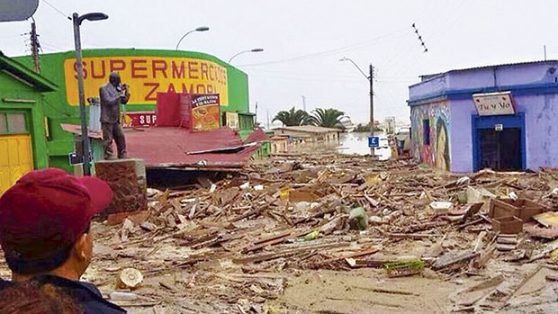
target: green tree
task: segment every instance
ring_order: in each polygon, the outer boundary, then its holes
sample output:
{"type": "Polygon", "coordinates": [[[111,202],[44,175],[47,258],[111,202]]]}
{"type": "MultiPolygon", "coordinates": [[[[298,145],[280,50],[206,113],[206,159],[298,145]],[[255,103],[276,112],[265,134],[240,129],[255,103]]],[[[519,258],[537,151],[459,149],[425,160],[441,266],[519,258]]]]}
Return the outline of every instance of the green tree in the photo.
{"type": "Polygon", "coordinates": [[[286,126],[294,126],[307,125],[309,121],[309,115],[306,111],[302,110],[296,110],[293,106],[290,110],[286,111],[282,111],[278,112],[272,121],[279,121],[286,126]]]}
{"type": "MultiPolygon", "coordinates": [[[[360,123],[354,128],[353,132],[358,133],[369,133],[370,131],[369,123],[364,125],[360,123]]],[[[383,129],[376,127],[375,130],[375,132],[383,132],[383,129]]]]}
{"type": "Polygon", "coordinates": [[[324,109],[318,108],[313,113],[310,119],[311,124],[322,127],[331,128],[345,128],[341,122],[342,117],[345,115],[344,112],[332,108],[328,109],[324,109]]]}

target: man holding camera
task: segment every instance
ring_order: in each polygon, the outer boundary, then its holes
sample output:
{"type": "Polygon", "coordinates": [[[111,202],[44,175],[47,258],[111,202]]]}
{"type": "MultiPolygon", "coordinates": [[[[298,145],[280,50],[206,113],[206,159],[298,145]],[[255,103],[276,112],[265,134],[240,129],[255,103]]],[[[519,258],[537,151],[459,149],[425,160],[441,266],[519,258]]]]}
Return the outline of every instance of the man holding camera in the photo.
{"type": "Polygon", "coordinates": [[[112,141],[115,141],[117,148],[117,155],[119,159],[127,158],[125,138],[123,130],[120,121],[120,105],[127,103],[130,97],[127,86],[122,84],[119,74],[116,72],[111,72],[109,78],[109,82],[102,86],[99,91],[100,95],[101,111],[101,121],[103,137],[103,143],[105,154],[105,159],[114,159],[114,155],[112,149],[112,141]]]}

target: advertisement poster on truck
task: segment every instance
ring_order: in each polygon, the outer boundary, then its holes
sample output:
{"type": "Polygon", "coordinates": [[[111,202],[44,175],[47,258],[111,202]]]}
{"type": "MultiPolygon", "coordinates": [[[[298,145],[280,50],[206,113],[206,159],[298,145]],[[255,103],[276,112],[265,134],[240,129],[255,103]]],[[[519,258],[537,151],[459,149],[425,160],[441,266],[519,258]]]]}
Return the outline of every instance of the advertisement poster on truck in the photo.
{"type": "Polygon", "coordinates": [[[220,99],[219,94],[195,94],[191,96],[192,102],[192,113],[191,117],[192,127],[192,131],[203,131],[208,130],[215,129],[220,127],[220,99]]]}

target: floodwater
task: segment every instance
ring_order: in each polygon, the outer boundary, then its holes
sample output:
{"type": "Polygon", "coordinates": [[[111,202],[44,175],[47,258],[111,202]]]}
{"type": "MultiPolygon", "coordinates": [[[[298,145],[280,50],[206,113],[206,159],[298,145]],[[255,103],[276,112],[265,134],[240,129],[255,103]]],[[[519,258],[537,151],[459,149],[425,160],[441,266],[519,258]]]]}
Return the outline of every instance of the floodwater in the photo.
{"type": "MultiPolygon", "coordinates": [[[[369,133],[354,133],[340,133],[340,145],[337,149],[338,152],[345,154],[350,154],[365,155],[370,154],[370,149],[368,146],[368,139],[369,133]]],[[[388,145],[388,140],[385,134],[381,133],[374,134],[380,137],[380,147],[375,149],[375,155],[379,156],[379,160],[388,160],[391,156],[391,151],[388,145]]]]}

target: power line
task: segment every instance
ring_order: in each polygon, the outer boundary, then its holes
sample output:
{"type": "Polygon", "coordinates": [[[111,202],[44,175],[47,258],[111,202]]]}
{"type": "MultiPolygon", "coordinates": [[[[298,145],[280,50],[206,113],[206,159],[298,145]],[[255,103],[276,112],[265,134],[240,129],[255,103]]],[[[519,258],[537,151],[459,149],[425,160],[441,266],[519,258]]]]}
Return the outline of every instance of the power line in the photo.
{"type": "Polygon", "coordinates": [[[42,2],[43,2],[57,12],[61,15],[68,19],[68,20],[72,20],[72,19],[69,15],[64,13],[64,12],[57,8],[53,5],[51,4],[46,0],[42,0],[42,2]]]}
{"type": "Polygon", "coordinates": [[[416,34],[419,41],[420,41],[421,45],[424,49],[425,54],[427,51],[428,53],[428,49],[425,44],[423,40],[421,35],[420,35],[419,31],[416,27],[416,24],[414,23],[413,22],[412,27],[416,34]]]}
{"type": "MultiPolygon", "coordinates": [[[[305,71],[297,71],[299,72],[287,71],[266,70],[259,68],[257,69],[250,69],[246,71],[249,73],[253,73],[256,75],[264,74],[268,74],[284,76],[290,76],[296,78],[301,78],[299,77],[308,78],[328,78],[331,73],[324,73],[305,71]]],[[[356,80],[354,75],[335,75],[335,78],[339,79],[343,79],[356,80]]]]}
{"type": "Polygon", "coordinates": [[[401,32],[400,30],[388,34],[376,37],[372,39],[362,42],[333,49],[303,55],[290,58],[271,61],[259,63],[239,65],[243,67],[258,66],[285,63],[303,60],[316,57],[332,55],[336,54],[361,47],[364,47],[368,45],[386,37],[396,36],[395,35],[401,32]]]}
{"type": "Polygon", "coordinates": [[[63,51],[68,50],[60,46],[46,42],[42,41],[41,44],[42,47],[46,48],[46,49],[54,52],[59,51],[63,51]]]}

